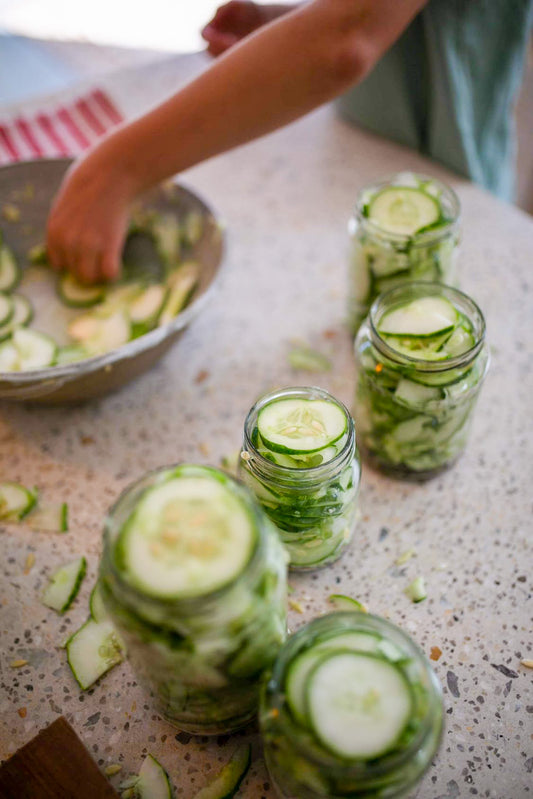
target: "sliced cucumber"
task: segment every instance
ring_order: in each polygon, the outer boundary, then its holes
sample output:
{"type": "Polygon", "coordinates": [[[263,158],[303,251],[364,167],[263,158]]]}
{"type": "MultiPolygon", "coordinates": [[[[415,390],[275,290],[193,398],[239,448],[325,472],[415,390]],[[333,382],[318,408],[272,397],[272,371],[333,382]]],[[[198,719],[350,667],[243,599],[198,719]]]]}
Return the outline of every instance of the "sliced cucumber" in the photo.
{"type": "Polygon", "coordinates": [[[182,265],[169,275],[167,282],[169,289],[164,306],[159,317],[158,324],[163,325],[169,323],[187,304],[198,283],[199,277],[199,268],[197,262],[189,262],[182,265]]]}
{"type": "Polygon", "coordinates": [[[2,327],[9,323],[12,318],[14,311],[14,305],[11,297],[4,293],[0,291],[0,327],[2,327]]]}
{"type": "Polygon", "coordinates": [[[286,685],[287,702],[295,718],[300,724],[307,726],[309,722],[307,713],[306,698],[307,682],[309,675],[318,661],[322,659],[326,650],[344,650],[348,649],[360,652],[379,652],[380,637],[369,633],[352,631],[348,631],[330,637],[318,643],[310,649],[301,654],[291,663],[287,672],[286,685]]]}
{"type": "Polygon", "coordinates": [[[235,796],[237,791],[248,771],[251,761],[251,746],[248,744],[243,744],[237,748],[227,764],[222,769],[212,782],[195,794],[194,799],[230,799],[235,796]]]}
{"type": "Polygon", "coordinates": [[[103,354],[122,346],[129,341],[131,333],[131,323],[125,310],[120,309],[109,315],[102,315],[95,311],[76,318],[70,324],[68,329],[71,337],[77,341],[82,343],[87,352],[91,355],[103,354]]]}
{"type": "Polygon", "coordinates": [[[345,414],[337,404],[323,400],[295,399],[281,399],[270,402],[259,411],[257,424],[260,436],[270,449],[280,452],[293,453],[318,451],[338,440],[347,431],[347,420],[345,414]]]}
{"type": "Polygon", "coordinates": [[[67,659],[75,679],[83,690],[87,689],[111,668],[121,662],[123,658],[123,650],[120,640],[112,623],[108,620],[97,622],[91,618],[76,632],[66,642],[67,659]]]}
{"type": "Polygon", "coordinates": [[[381,756],[394,748],[410,717],[412,706],[412,697],[409,685],[400,669],[383,658],[367,653],[347,651],[336,651],[326,654],[314,667],[307,680],[306,695],[308,713],[315,735],[324,746],[339,757],[350,760],[365,760],[381,756]]]}
{"type": "Polygon", "coordinates": [[[336,610],[343,611],[357,611],[365,613],[369,612],[364,604],[354,598],[340,594],[329,595],[328,600],[336,610]]]}
{"type": "Polygon", "coordinates": [[[68,531],[68,505],[66,502],[56,503],[40,503],[33,509],[27,520],[28,525],[34,529],[53,532],[63,533],[68,531]]]}
{"type": "Polygon", "coordinates": [[[10,291],[16,286],[20,279],[21,275],[21,270],[17,263],[13,251],[5,244],[0,244],[0,291],[10,291]]]}
{"type": "Polygon", "coordinates": [[[35,505],[37,498],[37,494],[36,489],[32,491],[15,482],[2,482],[0,485],[0,519],[13,520],[20,520],[30,512],[35,505]]]}
{"type": "Polygon", "coordinates": [[[168,775],[157,759],[149,753],[144,760],[140,770],[138,778],[134,785],[134,796],[138,799],[171,799],[172,795],[171,787],[168,775]]]}
{"type": "Polygon", "coordinates": [[[431,401],[437,401],[444,398],[445,394],[444,390],[436,386],[427,386],[413,381],[406,378],[401,378],[394,392],[394,396],[395,400],[405,403],[408,407],[419,406],[431,401]]]}
{"type": "Polygon", "coordinates": [[[86,572],[86,561],[85,557],[80,557],[56,570],[51,576],[50,581],[43,594],[43,603],[47,606],[62,614],[69,608],[77,595],[86,572]]]}
{"type": "Polygon", "coordinates": [[[438,222],[441,216],[441,212],[439,204],[435,198],[420,189],[401,186],[390,186],[377,193],[370,202],[368,208],[368,215],[371,221],[383,230],[389,233],[410,236],[425,228],[438,222]]]}
{"type": "Polygon", "coordinates": [[[167,296],[168,290],[166,286],[162,284],[153,284],[142,291],[129,305],[129,313],[131,321],[135,325],[141,325],[148,329],[156,325],[158,318],[167,296]]]}
{"type": "Polygon", "coordinates": [[[108,619],[109,616],[105,607],[99,582],[97,582],[94,587],[90,595],[89,606],[91,616],[97,623],[108,619]]]}
{"type": "Polygon", "coordinates": [[[59,296],[66,306],[80,308],[89,307],[103,301],[106,291],[106,286],[97,284],[89,285],[81,284],[72,273],[66,272],[59,277],[57,288],[59,296]]]}
{"type": "Polygon", "coordinates": [[[255,542],[255,527],[246,507],[227,485],[208,473],[170,471],[166,481],[147,490],[140,500],[134,512],[122,530],[117,545],[117,557],[126,577],[144,593],[162,598],[192,596],[216,590],[229,582],[242,571],[249,559],[255,542]]]}
{"type": "Polygon", "coordinates": [[[426,588],[425,581],[423,577],[416,577],[405,590],[405,594],[415,603],[418,603],[422,601],[427,598],[427,593],[426,588]]]}
{"type": "Polygon", "coordinates": [[[176,217],[171,214],[157,214],[150,225],[150,229],[154,238],[157,251],[160,257],[164,262],[168,269],[172,269],[176,267],[179,262],[181,250],[181,230],[180,225],[176,217]]]}
{"type": "Polygon", "coordinates": [[[10,339],[0,344],[0,372],[27,371],[44,368],[53,364],[57,348],[55,342],[49,337],[37,331],[21,327],[14,330],[10,339]]]}
{"type": "Polygon", "coordinates": [[[378,328],[379,333],[398,336],[433,336],[437,334],[442,334],[449,330],[453,330],[459,319],[459,314],[456,308],[447,299],[440,297],[427,296],[418,298],[386,312],[379,321],[378,328]]]}
{"type": "Polygon", "coordinates": [[[85,348],[85,347],[78,345],[68,345],[63,347],[58,348],[54,365],[61,366],[81,361],[91,356],[85,348]]]}

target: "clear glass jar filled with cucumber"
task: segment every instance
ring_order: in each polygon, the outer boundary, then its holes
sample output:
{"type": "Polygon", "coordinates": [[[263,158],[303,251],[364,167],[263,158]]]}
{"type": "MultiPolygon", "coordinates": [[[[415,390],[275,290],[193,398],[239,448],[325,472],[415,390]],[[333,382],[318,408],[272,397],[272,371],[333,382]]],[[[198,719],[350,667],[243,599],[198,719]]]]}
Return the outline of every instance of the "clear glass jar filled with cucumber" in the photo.
{"type": "Polygon", "coordinates": [[[355,352],[358,376],[354,411],[358,427],[359,444],[371,460],[387,471],[405,476],[429,477],[453,462],[465,448],[476,401],[489,366],[489,350],[485,340],[485,324],[482,312],[471,298],[454,288],[428,283],[412,283],[392,290],[377,298],[355,340],[355,352]]]}
{"type": "Polygon", "coordinates": [[[286,635],[286,556],[275,529],[249,491],[234,479],[213,468],[183,464],[157,470],[126,489],[110,512],[105,527],[100,582],[104,603],[127,646],[129,658],[137,677],[153,694],[160,712],[180,729],[199,734],[216,734],[235,730],[248,722],[257,712],[259,681],[264,669],[271,665],[286,635]]]}
{"type": "Polygon", "coordinates": [[[353,215],[349,221],[350,247],[349,270],[349,322],[351,330],[355,334],[374,300],[378,295],[406,281],[426,281],[456,285],[456,267],[459,239],[459,201],[453,190],[436,179],[408,172],[402,172],[387,180],[366,187],[359,193],[353,215]]]}
{"type": "Polygon", "coordinates": [[[360,463],[356,443],[353,419],[345,406],[326,391],[312,387],[291,387],[267,394],[257,401],[250,411],[245,422],[243,446],[239,469],[242,480],[251,489],[278,530],[289,555],[289,568],[301,570],[315,569],[330,563],[339,557],[351,540],[357,518],[357,499],[360,480],[360,463]]]}
{"type": "Polygon", "coordinates": [[[262,691],[260,722],[268,771],[282,799],[315,799],[349,797],[385,797],[392,799],[405,795],[421,778],[438,748],[443,727],[443,711],[440,685],[425,656],[409,637],[394,625],[378,617],[358,612],[337,612],[313,621],[290,637],[279,653],[271,674],[266,677],[262,691]]]}

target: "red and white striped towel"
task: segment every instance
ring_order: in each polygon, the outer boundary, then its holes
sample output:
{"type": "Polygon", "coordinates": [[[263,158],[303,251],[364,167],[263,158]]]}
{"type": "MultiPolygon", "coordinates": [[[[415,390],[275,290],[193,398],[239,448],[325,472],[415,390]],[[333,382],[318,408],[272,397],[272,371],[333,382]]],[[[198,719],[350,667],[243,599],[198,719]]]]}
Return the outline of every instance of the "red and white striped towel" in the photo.
{"type": "Polygon", "coordinates": [[[90,93],[54,107],[50,110],[37,111],[27,115],[17,114],[8,120],[3,119],[0,109],[0,166],[19,161],[43,158],[75,156],[91,145],[100,137],[116,125],[123,121],[123,117],[107,93],[100,89],[95,89],[90,93]]]}

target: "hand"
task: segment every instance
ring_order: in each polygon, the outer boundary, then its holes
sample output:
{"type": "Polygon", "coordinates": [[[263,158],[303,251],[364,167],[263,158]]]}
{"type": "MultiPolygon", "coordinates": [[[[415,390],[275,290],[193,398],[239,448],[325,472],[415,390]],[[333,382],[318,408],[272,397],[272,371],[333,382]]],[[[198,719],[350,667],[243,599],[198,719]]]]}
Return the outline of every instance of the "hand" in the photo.
{"type": "Polygon", "coordinates": [[[134,195],[126,175],[122,175],[117,165],[117,160],[110,151],[105,140],[81,160],[74,163],[67,173],[52,206],[47,225],[47,254],[51,266],[57,270],[68,269],[84,283],[93,283],[117,278],[120,272],[120,259],[127,228],[130,205],[134,195]]]}
{"type": "Polygon", "coordinates": [[[249,0],[232,0],[218,8],[213,18],[201,31],[202,36],[208,44],[207,51],[214,56],[218,56],[242,39],[265,24],[271,21],[282,14],[291,10],[291,6],[267,5],[261,5],[249,0]]]}

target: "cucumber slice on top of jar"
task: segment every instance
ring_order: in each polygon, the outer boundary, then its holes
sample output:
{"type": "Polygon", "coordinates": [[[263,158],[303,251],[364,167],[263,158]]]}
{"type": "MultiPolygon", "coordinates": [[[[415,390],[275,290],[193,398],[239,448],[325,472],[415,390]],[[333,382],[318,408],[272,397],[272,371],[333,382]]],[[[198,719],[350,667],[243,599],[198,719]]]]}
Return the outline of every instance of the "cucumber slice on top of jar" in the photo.
{"type": "Polygon", "coordinates": [[[260,721],[268,769],[281,797],[304,796],[308,799],[324,799],[335,796],[394,797],[404,796],[428,767],[440,741],[443,713],[440,686],[424,655],[402,631],[379,617],[357,612],[339,612],[315,620],[290,637],[280,651],[268,680],[264,684],[261,700],[260,721]]]}
{"type": "Polygon", "coordinates": [[[355,346],[358,374],[355,411],[362,448],[381,467],[398,474],[427,477],[451,463],[464,449],[475,403],[488,367],[489,355],[485,340],[485,325],[481,311],[471,299],[455,289],[435,284],[414,283],[391,291],[376,300],[356,339],[355,346]]]}
{"type": "Polygon", "coordinates": [[[104,606],[125,642],[133,669],[153,694],[165,718],[191,733],[214,734],[231,731],[245,725],[256,713],[260,675],[271,664],[286,634],[286,556],[273,526],[246,488],[229,476],[213,468],[190,465],[181,465],[157,470],[126,490],[108,516],[98,586],[104,606]]]}
{"type": "Polygon", "coordinates": [[[353,333],[357,332],[373,301],[378,295],[406,281],[428,281],[454,285],[456,281],[456,259],[459,240],[459,202],[454,192],[439,181],[425,176],[406,172],[395,175],[390,180],[374,184],[363,189],[358,196],[355,210],[349,224],[351,247],[349,278],[349,323],[353,333]]]}
{"type": "Polygon", "coordinates": [[[266,512],[277,527],[289,555],[291,569],[313,569],[331,562],[341,555],[351,538],[355,524],[360,471],[352,418],[346,408],[328,393],[319,388],[285,388],[261,398],[252,408],[245,423],[244,441],[240,464],[241,477],[254,493],[266,512]]]}

